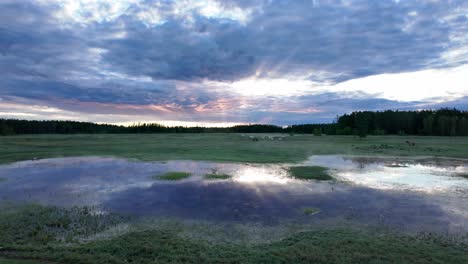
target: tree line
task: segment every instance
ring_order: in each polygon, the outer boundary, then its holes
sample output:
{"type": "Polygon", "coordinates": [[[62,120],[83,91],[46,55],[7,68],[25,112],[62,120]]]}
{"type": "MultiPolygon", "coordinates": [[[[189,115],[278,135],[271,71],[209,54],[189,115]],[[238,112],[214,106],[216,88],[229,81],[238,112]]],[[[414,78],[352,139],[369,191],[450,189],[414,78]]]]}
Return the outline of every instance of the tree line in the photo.
{"type": "Polygon", "coordinates": [[[39,134],[86,134],[109,133],[113,134],[120,133],[293,133],[323,135],[356,135],[362,137],[368,135],[394,135],[398,134],[446,136],[468,136],[468,111],[462,111],[454,109],[441,109],[439,110],[407,111],[395,111],[391,110],[374,112],[370,111],[358,111],[338,116],[333,123],[325,124],[310,124],[292,125],[284,127],[272,125],[254,124],[229,127],[185,127],[181,126],[169,127],[154,123],[140,123],[129,126],[123,126],[71,121],[34,121],[10,119],[0,119],[0,135],[39,134]]]}
{"type": "Polygon", "coordinates": [[[355,134],[363,136],[369,134],[377,135],[392,134],[426,135],[441,136],[468,136],[468,111],[463,111],[445,108],[438,110],[408,111],[395,111],[389,110],[380,112],[362,111],[355,112],[343,115],[337,118],[336,134],[355,134]]]}

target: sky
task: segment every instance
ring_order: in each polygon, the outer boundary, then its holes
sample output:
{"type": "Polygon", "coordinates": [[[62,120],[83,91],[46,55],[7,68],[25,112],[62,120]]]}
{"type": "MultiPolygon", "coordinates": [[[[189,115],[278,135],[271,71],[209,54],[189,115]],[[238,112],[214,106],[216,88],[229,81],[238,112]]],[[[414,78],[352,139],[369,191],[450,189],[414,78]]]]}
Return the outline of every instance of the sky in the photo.
{"type": "Polygon", "coordinates": [[[71,120],[121,124],[156,122],[167,125],[185,125],[228,126],[237,124],[258,123],[282,125],[331,122],[339,115],[353,111],[397,109],[404,110],[437,109],[446,106],[468,111],[468,1],[464,0],[245,0],[154,0],[0,0],[0,118],[71,120]]]}

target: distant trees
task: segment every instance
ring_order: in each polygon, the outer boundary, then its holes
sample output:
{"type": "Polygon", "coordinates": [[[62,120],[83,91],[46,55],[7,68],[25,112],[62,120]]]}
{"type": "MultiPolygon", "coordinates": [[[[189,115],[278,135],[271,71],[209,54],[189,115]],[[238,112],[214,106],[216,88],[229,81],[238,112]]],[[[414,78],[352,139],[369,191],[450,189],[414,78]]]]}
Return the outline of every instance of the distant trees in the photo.
{"type": "Polygon", "coordinates": [[[313,134],[316,136],[322,136],[322,129],[320,128],[315,128],[313,134]]]}
{"type": "Polygon", "coordinates": [[[445,108],[440,110],[408,111],[395,111],[389,110],[381,112],[360,111],[338,117],[337,124],[337,134],[349,134],[349,129],[351,129],[355,135],[361,135],[368,133],[377,135],[382,134],[398,134],[421,135],[448,136],[464,136],[468,135],[467,125],[468,116],[468,112],[445,108]]]}
{"type": "Polygon", "coordinates": [[[458,120],[458,129],[460,132],[459,136],[468,136],[468,119],[467,117],[463,117],[458,120]]]}
{"type": "Polygon", "coordinates": [[[432,135],[433,133],[433,127],[434,119],[432,115],[429,115],[423,119],[423,126],[422,133],[425,135],[432,135]]]}
{"type": "Polygon", "coordinates": [[[333,124],[308,124],[294,125],[288,126],[282,129],[284,133],[303,134],[323,134],[332,135],[336,134],[336,124],[332,123],[333,124]]]}
{"type": "Polygon", "coordinates": [[[121,126],[109,125],[103,125],[85,122],[65,121],[32,121],[9,119],[0,119],[0,135],[23,134],[62,134],[85,133],[115,133],[124,132],[125,128],[121,126]]]}
{"type": "Polygon", "coordinates": [[[371,122],[373,115],[372,117],[373,112],[363,112],[361,113],[356,115],[355,118],[355,134],[356,134],[361,138],[367,137],[366,136],[368,132],[370,128],[371,129],[372,129],[371,122]]]}
{"type": "Polygon", "coordinates": [[[6,135],[10,135],[14,134],[14,132],[13,128],[7,125],[5,121],[6,120],[0,120],[0,135],[4,136],[6,135]]]}
{"type": "Polygon", "coordinates": [[[279,133],[284,132],[282,127],[277,126],[273,125],[251,124],[253,125],[242,125],[234,126],[230,128],[227,128],[229,132],[246,133],[279,133]]]}
{"type": "Polygon", "coordinates": [[[8,119],[0,119],[0,135],[27,134],[63,134],[86,133],[92,134],[99,133],[275,133],[279,132],[292,134],[337,135],[356,135],[362,138],[368,135],[383,135],[388,134],[401,135],[405,134],[412,135],[457,136],[468,136],[468,112],[454,109],[441,109],[439,110],[409,111],[394,111],[390,110],[379,112],[359,111],[337,117],[336,122],[327,124],[305,124],[283,127],[272,125],[255,124],[234,126],[225,128],[193,127],[168,127],[155,123],[139,123],[128,127],[105,124],[98,124],[85,122],[63,121],[32,121],[8,119]]]}

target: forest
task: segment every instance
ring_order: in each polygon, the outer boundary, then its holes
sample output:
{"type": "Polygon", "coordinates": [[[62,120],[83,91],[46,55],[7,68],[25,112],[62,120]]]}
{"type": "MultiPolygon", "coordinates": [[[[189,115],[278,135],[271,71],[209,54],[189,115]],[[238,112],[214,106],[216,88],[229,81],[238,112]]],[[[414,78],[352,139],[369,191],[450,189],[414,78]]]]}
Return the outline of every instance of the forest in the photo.
{"type": "Polygon", "coordinates": [[[0,119],[0,135],[41,134],[86,134],[109,133],[113,134],[122,133],[291,133],[325,135],[356,135],[362,137],[369,135],[416,135],[439,136],[468,136],[468,111],[444,108],[437,110],[407,111],[396,111],[392,110],[382,111],[358,111],[339,116],[330,124],[301,124],[282,127],[273,125],[257,124],[241,125],[230,127],[185,127],[181,126],[169,127],[154,123],[139,123],[129,126],[120,126],[108,124],[99,124],[87,122],[65,121],[34,121],[10,119],[0,119]]]}
{"type": "Polygon", "coordinates": [[[376,135],[397,134],[420,135],[447,136],[468,136],[468,111],[462,111],[454,109],[449,109],[446,108],[434,111],[432,110],[414,111],[391,111],[391,110],[380,112],[361,111],[343,115],[337,118],[335,134],[353,134],[362,135],[371,134],[376,135]]]}

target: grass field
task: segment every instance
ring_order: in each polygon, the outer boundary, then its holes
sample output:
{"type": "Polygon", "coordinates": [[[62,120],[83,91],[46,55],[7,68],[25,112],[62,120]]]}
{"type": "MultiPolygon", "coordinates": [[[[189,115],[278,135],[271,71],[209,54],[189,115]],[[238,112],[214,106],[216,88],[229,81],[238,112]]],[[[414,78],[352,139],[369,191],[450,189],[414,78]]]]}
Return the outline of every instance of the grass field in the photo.
{"type": "Polygon", "coordinates": [[[400,136],[370,136],[362,140],[352,136],[323,136],[301,135],[287,136],[282,140],[266,140],[252,141],[246,136],[239,134],[129,134],[120,135],[100,134],[98,135],[33,135],[0,137],[0,163],[6,163],[37,158],[42,158],[76,156],[114,156],[147,160],[198,160],[265,163],[296,162],[303,160],[309,155],[320,154],[385,155],[398,156],[426,156],[468,158],[468,137],[434,137],[400,136]],[[407,141],[415,142],[415,146],[408,146],[407,141]]]}
{"type": "MultiPolygon", "coordinates": [[[[117,224],[132,220],[115,217],[111,215],[96,215],[82,209],[61,209],[50,207],[26,206],[10,208],[0,211],[0,264],[15,263],[21,264],[38,263],[209,263],[467,263],[468,259],[467,245],[432,235],[424,236],[390,234],[384,231],[369,231],[347,228],[339,228],[298,232],[276,241],[247,243],[211,242],[199,237],[183,235],[183,224],[174,222],[171,228],[160,228],[129,232],[98,239],[93,239],[85,243],[83,239],[99,233],[117,224]]],[[[305,209],[304,214],[314,214],[318,209],[305,209]]]]}
{"type": "Polygon", "coordinates": [[[46,262],[42,262],[35,260],[26,260],[12,259],[8,259],[0,258],[0,264],[46,264],[46,262]]]}

